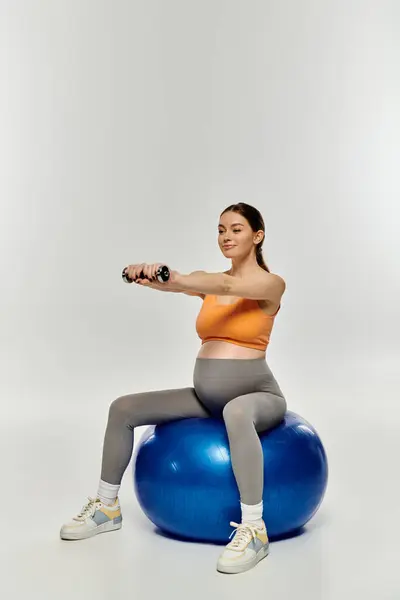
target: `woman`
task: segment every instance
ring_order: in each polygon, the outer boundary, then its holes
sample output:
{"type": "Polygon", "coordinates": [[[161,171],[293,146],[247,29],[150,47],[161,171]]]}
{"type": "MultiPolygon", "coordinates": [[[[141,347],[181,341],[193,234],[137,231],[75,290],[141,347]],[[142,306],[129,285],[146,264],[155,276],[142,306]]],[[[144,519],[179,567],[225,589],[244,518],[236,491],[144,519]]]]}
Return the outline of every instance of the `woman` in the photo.
{"type": "Polygon", "coordinates": [[[209,273],[198,270],[186,276],[171,270],[169,282],[159,283],[154,277],[159,264],[150,265],[144,264],[132,265],[127,268],[127,275],[137,283],[162,291],[182,293],[202,298],[203,303],[196,322],[196,329],[202,343],[194,368],[193,387],[139,393],[122,396],[111,403],[104,441],[101,474],[97,496],[86,504],[78,515],[61,529],[61,539],[81,539],[103,532],[118,529],[123,525],[118,495],[122,477],[131,459],[135,427],[161,423],[182,418],[222,416],[227,429],[233,470],[240,494],[242,520],[241,524],[231,523],[236,529],[233,539],[226,547],[218,560],[217,569],[225,573],[241,572],[251,568],[269,552],[269,542],[263,516],[263,455],[258,433],[272,429],[282,421],[287,408],[285,399],[265,359],[266,351],[276,314],[279,310],[285,287],[284,279],[271,273],[263,261],[262,250],[265,234],[264,220],[258,210],[244,202],[226,207],[220,217],[218,243],[224,255],[231,260],[231,270],[221,273],[209,273]],[[145,278],[137,279],[142,270],[145,278]]]}

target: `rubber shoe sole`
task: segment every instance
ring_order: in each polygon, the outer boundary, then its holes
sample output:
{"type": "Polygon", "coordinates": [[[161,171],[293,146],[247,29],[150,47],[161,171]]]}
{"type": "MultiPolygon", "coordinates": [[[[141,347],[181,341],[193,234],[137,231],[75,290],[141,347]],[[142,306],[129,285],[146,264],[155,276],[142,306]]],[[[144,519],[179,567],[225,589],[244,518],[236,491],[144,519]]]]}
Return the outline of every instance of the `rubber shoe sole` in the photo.
{"type": "Polygon", "coordinates": [[[60,532],[61,539],[66,540],[80,540],[92,537],[98,534],[121,529],[122,525],[122,522],[116,523],[111,521],[99,525],[95,528],[91,529],[87,529],[84,531],[78,531],[60,532]]]}
{"type": "Polygon", "coordinates": [[[217,571],[221,573],[228,574],[236,574],[245,572],[253,568],[263,559],[268,556],[269,552],[269,546],[265,546],[258,552],[252,560],[245,563],[234,565],[226,565],[218,563],[217,566],[217,571]]]}

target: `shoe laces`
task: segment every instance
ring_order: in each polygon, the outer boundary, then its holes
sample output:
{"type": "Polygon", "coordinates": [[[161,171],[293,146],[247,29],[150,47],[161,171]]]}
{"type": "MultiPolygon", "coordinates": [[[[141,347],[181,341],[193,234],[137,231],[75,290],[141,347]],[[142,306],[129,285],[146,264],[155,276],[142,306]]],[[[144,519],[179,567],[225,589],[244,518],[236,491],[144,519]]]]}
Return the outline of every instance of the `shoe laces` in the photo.
{"type": "Polygon", "coordinates": [[[100,500],[95,498],[88,497],[88,502],[83,506],[81,510],[75,518],[74,516],[74,520],[78,521],[82,521],[89,517],[93,516],[96,510],[101,504],[100,500]]]}
{"type": "Polygon", "coordinates": [[[232,522],[229,524],[236,529],[231,533],[229,540],[233,535],[235,535],[234,539],[228,544],[228,548],[235,550],[240,551],[244,550],[251,541],[251,540],[256,538],[257,534],[257,527],[254,526],[248,523],[243,523],[239,524],[232,522]]]}

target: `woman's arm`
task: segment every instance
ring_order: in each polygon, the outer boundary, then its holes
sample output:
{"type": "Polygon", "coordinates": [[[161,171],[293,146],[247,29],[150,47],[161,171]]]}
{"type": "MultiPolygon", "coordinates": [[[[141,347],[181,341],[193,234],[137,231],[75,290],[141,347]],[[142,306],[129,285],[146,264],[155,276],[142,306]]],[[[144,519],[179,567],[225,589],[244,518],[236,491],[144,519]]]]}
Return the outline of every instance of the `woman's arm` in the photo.
{"type": "Polygon", "coordinates": [[[205,294],[198,292],[190,291],[186,291],[182,290],[177,293],[182,293],[186,295],[193,296],[201,297],[203,300],[205,296],[205,294]]]}
{"type": "Polygon", "coordinates": [[[205,294],[228,295],[228,275],[224,272],[212,273],[201,270],[198,270],[186,275],[176,272],[175,279],[175,284],[178,288],[183,290],[205,294]]]}
{"type": "Polygon", "coordinates": [[[234,296],[257,300],[261,300],[278,301],[284,293],[286,284],[282,278],[278,276],[259,269],[243,277],[231,276],[225,272],[221,273],[211,273],[203,271],[195,271],[187,275],[176,273],[175,280],[175,286],[181,289],[210,294],[234,296]]]}
{"type": "Polygon", "coordinates": [[[174,293],[182,293],[186,295],[200,297],[204,299],[204,294],[199,292],[181,289],[168,289],[165,283],[153,282],[149,282],[142,284],[139,281],[138,285],[142,285],[144,287],[148,287],[160,291],[174,293]]]}

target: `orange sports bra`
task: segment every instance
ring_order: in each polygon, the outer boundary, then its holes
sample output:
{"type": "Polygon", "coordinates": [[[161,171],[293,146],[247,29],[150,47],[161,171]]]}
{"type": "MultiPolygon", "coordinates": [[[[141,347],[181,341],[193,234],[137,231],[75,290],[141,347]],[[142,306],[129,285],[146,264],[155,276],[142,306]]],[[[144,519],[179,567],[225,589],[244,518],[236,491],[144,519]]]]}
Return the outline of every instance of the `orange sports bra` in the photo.
{"type": "Polygon", "coordinates": [[[205,295],[202,306],[196,320],[196,331],[203,344],[208,341],[224,341],[239,345],[264,351],[269,343],[275,317],[280,309],[280,305],[273,316],[266,314],[260,307],[257,300],[239,298],[235,303],[227,305],[218,303],[216,295],[205,295]]]}

